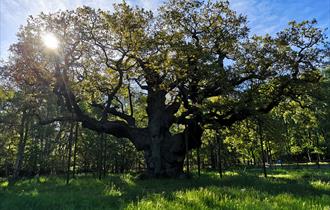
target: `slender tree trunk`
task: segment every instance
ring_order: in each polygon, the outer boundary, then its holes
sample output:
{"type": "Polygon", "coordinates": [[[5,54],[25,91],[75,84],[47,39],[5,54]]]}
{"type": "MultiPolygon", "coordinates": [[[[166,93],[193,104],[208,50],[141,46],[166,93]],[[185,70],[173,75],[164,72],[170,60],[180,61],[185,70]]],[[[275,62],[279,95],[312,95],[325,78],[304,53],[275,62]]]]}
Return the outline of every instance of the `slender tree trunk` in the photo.
{"type": "Polygon", "coordinates": [[[200,176],[201,167],[200,164],[200,150],[201,149],[197,148],[197,160],[198,174],[199,178],[200,176]]]}
{"type": "Polygon", "coordinates": [[[28,135],[29,127],[29,123],[28,123],[26,110],[23,110],[23,112],[21,122],[19,136],[20,134],[18,149],[14,171],[13,177],[11,181],[14,182],[19,178],[21,169],[22,167],[24,157],[25,147],[28,135]]]}
{"type": "Polygon", "coordinates": [[[75,135],[74,142],[74,147],[73,162],[73,166],[72,177],[75,178],[76,172],[76,167],[77,151],[78,136],[79,134],[79,124],[80,123],[76,122],[75,129],[75,133],[74,137],[75,135]]]}
{"type": "Polygon", "coordinates": [[[125,172],[126,158],[126,144],[124,141],[123,146],[122,152],[123,152],[121,156],[122,162],[121,160],[120,169],[120,173],[124,173],[125,172]]]}
{"type": "Polygon", "coordinates": [[[98,178],[100,181],[102,177],[102,173],[103,169],[102,171],[103,161],[103,150],[102,146],[103,142],[103,135],[101,132],[98,137],[100,138],[97,141],[97,172],[98,178]]]}
{"type": "Polygon", "coordinates": [[[222,137],[218,136],[216,137],[217,145],[217,157],[218,167],[220,178],[224,177],[223,176],[222,164],[221,157],[221,145],[222,139],[219,139],[222,137]]]}
{"type": "Polygon", "coordinates": [[[260,141],[262,155],[263,169],[264,177],[267,178],[266,164],[265,155],[263,144],[263,141],[261,136],[260,141]]]}
{"type": "MultiPolygon", "coordinates": [[[[317,153],[317,163],[316,163],[318,168],[320,168],[320,155],[318,150],[317,153]]],[[[319,133],[316,137],[316,146],[319,151],[319,133]]]]}
{"type": "Polygon", "coordinates": [[[256,159],[253,149],[251,149],[251,152],[253,160],[253,164],[255,167],[256,163],[256,159]]]}
{"type": "Polygon", "coordinates": [[[272,166],[272,155],[270,143],[268,139],[267,140],[266,142],[267,146],[267,161],[269,164],[271,168],[272,166]]]}
{"type": "Polygon", "coordinates": [[[310,150],[308,148],[307,150],[307,154],[309,163],[310,162],[312,162],[312,159],[310,154],[310,150]]]}
{"type": "Polygon", "coordinates": [[[105,135],[104,133],[102,138],[103,140],[103,177],[106,177],[107,173],[107,158],[108,160],[107,155],[107,139],[105,135]]]}
{"type": "Polygon", "coordinates": [[[43,173],[45,171],[46,159],[45,146],[46,142],[45,137],[46,139],[45,130],[46,129],[40,128],[42,130],[41,133],[39,129],[39,131],[42,135],[41,134],[39,140],[40,146],[39,153],[39,157],[37,162],[39,162],[39,165],[36,176],[40,176],[40,173],[43,173]]]}
{"type": "Polygon", "coordinates": [[[189,177],[190,171],[189,161],[189,157],[188,142],[188,136],[186,132],[185,134],[185,138],[184,136],[185,140],[185,144],[186,158],[186,172],[189,177]]]}
{"type": "Polygon", "coordinates": [[[209,142],[209,149],[210,159],[209,157],[211,164],[211,166],[212,170],[216,170],[216,159],[214,150],[214,146],[213,143],[209,142]]]}
{"type": "Polygon", "coordinates": [[[74,125],[75,127],[74,123],[71,123],[70,127],[70,131],[68,139],[68,152],[67,167],[67,171],[66,184],[69,184],[70,176],[71,161],[72,155],[72,147],[73,133],[74,125]]]}
{"type": "MultiPolygon", "coordinates": [[[[308,137],[310,141],[309,146],[311,145],[312,147],[313,143],[313,139],[310,131],[309,129],[307,133],[305,131],[305,135],[308,135],[308,137]]],[[[310,162],[312,162],[312,159],[310,154],[310,150],[311,149],[307,148],[307,153],[309,161],[310,162]]]]}
{"type": "MultiPolygon", "coordinates": [[[[52,158],[51,163],[51,174],[54,174],[55,175],[57,171],[57,165],[55,159],[56,158],[52,158]]],[[[58,145],[60,141],[62,133],[63,131],[61,123],[60,126],[61,124],[60,129],[56,136],[54,141],[56,145],[57,144],[58,145]]],[[[58,148],[55,150],[57,154],[57,151],[60,149],[58,148]]]]}
{"type": "Polygon", "coordinates": [[[263,134],[261,124],[259,120],[258,122],[259,132],[260,144],[262,156],[263,168],[264,177],[267,178],[266,164],[265,161],[266,163],[265,158],[265,153],[263,143],[263,134]]]}
{"type": "Polygon", "coordinates": [[[44,156],[47,161],[48,162],[44,161],[43,160],[44,164],[44,167],[43,167],[47,172],[48,175],[51,171],[51,167],[49,163],[50,158],[51,154],[51,145],[52,147],[51,137],[46,134],[45,137],[46,144],[45,142],[44,156]]]}
{"type": "MultiPolygon", "coordinates": [[[[59,173],[64,174],[66,173],[66,169],[67,165],[66,166],[67,153],[65,149],[65,146],[61,145],[61,147],[59,151],[60,156],[62,153],[61,160],[61,165],[59,171],[59,173]]],[[[64,137],[66,137],[65,135],[64,137]]]]}

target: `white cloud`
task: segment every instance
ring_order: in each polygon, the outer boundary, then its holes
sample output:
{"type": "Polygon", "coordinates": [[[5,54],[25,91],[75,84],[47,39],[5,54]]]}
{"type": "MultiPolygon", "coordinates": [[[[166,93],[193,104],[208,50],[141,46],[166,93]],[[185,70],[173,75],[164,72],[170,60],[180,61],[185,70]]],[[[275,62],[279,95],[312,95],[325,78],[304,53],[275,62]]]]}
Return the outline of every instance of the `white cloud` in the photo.
{"type": "Polygon", "coordinates": [[[317,18],[320,22],[319,26],[324,28],[330,24],[330,1],[326,1],[298,0],[283,1],[277,0],[230,0],[231,7],[239,13],[247,15],[248,19],[248,24],[251,30],[251,33],[254,34],[263,35],[267,33],[273,35],[277,32],[287,27],[287,22],[294,20],[301,21],[303,20],[317,18]]]}
{"type": "Polygon", "coordinates": [[[281,29],[287,22],[277,14],[274,13],[275,6],[273,1],[269,1],[247,0],[230,0],[231,7],[240,14],[247,15],[248,20],[248,24],[251,30],[252,35],[253,34],[263,35],[267,33],[273,34],[281,29]]]}

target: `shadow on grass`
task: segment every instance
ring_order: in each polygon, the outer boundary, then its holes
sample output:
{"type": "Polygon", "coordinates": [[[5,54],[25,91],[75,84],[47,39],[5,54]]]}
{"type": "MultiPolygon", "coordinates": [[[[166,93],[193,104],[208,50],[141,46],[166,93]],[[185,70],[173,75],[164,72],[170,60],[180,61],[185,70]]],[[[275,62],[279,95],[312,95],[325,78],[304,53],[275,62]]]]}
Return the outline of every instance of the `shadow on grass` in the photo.
{"type": "MultiPolygon", "coordinates": [[[[42,181],[34,179],[20,181],[13,186],[0,188],[0,209],[45,209],[50,210],[55,209],[59,210],[70,209],[122,209],[126,207],[131,203],[136,202],[157,194],[168,200],[172,200],[176,199],[174,193],[179,191],[186,192],[192,190],[197,190],[203,188],[221,189],[226,188],[258,191],[264,193],[274,196],[285,193],[291,194],[297,197],[313,197],[317,196],[330,195],[330,191],[313,187],[309,182],[315,179],[324,180],[328,180],[328,178],[321,175],[314,176],[312,173],[306,173],[299,177],[288,178],[284,177],[270,177],[266,179],[258,176],[257,172],[248,173],[245,171],[219,179],[215,173],[205,173],[199,178],[195,178],[186,180],[164,179],[135,180],[131,175],[112,175],[102,180],[98,180],[92,177],[81,177],[71,181],[70,185],[65,185],[64,179],[58,178],[46,178],[42,181]]],[[[270,175],[287,174],[284,172],[272,171],[270,175]]],[[[231,197],[240,196],[227,190],[226,193],[231,197]]],[[[212,200],[203,200],[208,206],[213,206],[212,200]]]]}

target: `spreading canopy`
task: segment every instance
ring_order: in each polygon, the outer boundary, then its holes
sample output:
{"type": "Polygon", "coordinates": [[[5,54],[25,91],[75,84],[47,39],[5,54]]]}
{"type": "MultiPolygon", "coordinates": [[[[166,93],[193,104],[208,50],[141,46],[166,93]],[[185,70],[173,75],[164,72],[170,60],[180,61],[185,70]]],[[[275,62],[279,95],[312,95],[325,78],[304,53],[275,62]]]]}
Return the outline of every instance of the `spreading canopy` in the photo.
{"type": "Polygon", "coordinates": [[[12,55],[8,64],[8,75],[19,86],[28,84],[38,93],[45,93],[50,90],[57,95],[59,104],[66,106],[67,110],[74,114],[67,116],[59,116],[46,122],[71,118],[82,122],[85,127],[98,131],[130,139],[138,149],[151,149],[155,166],[159,158],[155,148],[161,147],[160,152],[171,148],[171,152],[179,152],[169,146],[162,146],[162,142],[169,142],[173,145],[182,145],[183,136],[187,134],[190,140],[189,148],[199,147],[203,125],[216,125],[228,126],[235,122],[260,113],[266,113],[288,97],[296,97],[321,78],[318,70],[323,64],[326,47],[325,38],[322,30],[315,27],[317,21],[290,22],[288,27],[274,36],[250,36],[247,24],[247,18],[231,10],[228,1],[203,1],[167,0],[155,14],[142,8],[133,8],[125,3],[115,5],[112,12],[83,7],[70,11],[62,11],[52,14],[41,14],[37,17],[30,17],[18,35],[19,41],[11,47],[12,55]],[[44,33],[53,33],[59,41],[57,49],[49,49],[41,42],[44,33]],[[187,126],[184,130],[172,129],[174,124],[187,126]]]}

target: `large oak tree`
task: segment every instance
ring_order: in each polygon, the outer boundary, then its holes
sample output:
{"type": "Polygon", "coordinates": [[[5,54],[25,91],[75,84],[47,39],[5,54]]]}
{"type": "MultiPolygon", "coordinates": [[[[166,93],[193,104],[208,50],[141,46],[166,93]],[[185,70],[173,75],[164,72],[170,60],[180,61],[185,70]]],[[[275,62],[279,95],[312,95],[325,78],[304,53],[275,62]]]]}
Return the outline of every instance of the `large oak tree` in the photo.
{"type": "Polygon", "coordinates": [[[59,113],[51,119],[47,119],[40,113],[36,113],[40,118],[42,123],[49,123],[59,120],[71,120],[80,121],[84,127],[130,140],[138,150],[144,150],[149,176],[179,176],[182,172],[185,155],[188,150],[200,147],[204,125],[229,126],[235,122],[260,113],[266,113],[287,98],[303,94],[308,87],[320,79],[319,68],[324,61],[325,41],[323,31],[315,27],[317,21],[290,22],[288,28],[272,36],[250,36],[246,17],[231,10],[228,1],[168,0],[161,6],[156,14],[141,8],[134,8],[125,3],[115,5],[112,12],[83,7],[72,11],[63,11],[31,17],[18,34],[18,42],[11,46],[11,56],[6,68],[8,75],[19,88],[22,84],[34,87],[36,94],[50,94],[50,89],[58,99],[59,106],[65,105],[68,112],[59,113]],[[57,49],[47,49],[41,40],[45,33],[53,33],[59,41],[60,45],[57,49]]]}

